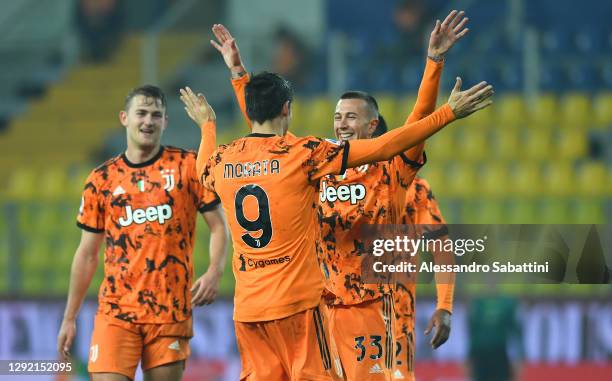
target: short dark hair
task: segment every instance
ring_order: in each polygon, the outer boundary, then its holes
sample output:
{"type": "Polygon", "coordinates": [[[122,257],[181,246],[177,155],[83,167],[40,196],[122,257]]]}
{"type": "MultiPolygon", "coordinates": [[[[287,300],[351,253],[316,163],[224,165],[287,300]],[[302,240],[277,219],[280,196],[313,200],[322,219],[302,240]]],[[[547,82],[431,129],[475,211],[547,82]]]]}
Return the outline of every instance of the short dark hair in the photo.
{"type": "Polygon", "coordinates": [[[160,101],[163,108],[166,108],[166,98],[164,93],[159,87],[151,85],[142,85],[144,86],[137,87],[131,90],[126,97],[124,104],[125,111],[129,108],[131,102],[134,97],[140,95],[160,101]]]}
{"type": "Polygon", "coordinates": [[[372,135],[372,137],[376,137],[381,135],[387,132],[388,128],[386,122],[381,114],[380,114],[377,101],[373,96],[366,92],[362,91],[348,91],[341,95],[340,99],[359,99],[363,100],[366,104],[370,113],[378,118],[378,123],[375,130],[372,135]]]}
{"type": "Polygon", "coordinates": [[[268,72],[263,72],[253,76],[245,88],[245,95],[246,111],[247,115],[251,120],[261,124],[268,120],[272,120],[281,114],[283,106],[287,101],[291,102],[293,98],[293,90],[290,82],[277,74],[268,72]]]}

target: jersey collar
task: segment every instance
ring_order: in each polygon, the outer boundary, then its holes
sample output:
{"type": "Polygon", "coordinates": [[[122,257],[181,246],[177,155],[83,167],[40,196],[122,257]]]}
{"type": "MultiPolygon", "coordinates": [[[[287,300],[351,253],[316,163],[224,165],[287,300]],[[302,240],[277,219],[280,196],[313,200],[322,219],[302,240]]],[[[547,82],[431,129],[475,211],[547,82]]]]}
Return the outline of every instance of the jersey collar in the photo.
{"type": "Polygon", "coordinates": [[[275,134],[259,133],[252,133],[245,136],[248,137],[270,137],[279,136],[275,134]]]}
{"type": "Polygon", "coordinates": [[[164,151],[164,146],[161,146],[160,149],[156,155],[150,159],[144,162],[140,163],[133,163],[129,161],[125,153],[126,152],[122,153],[121,157],[128,167],[133,168],[142,168],[150,165],[157,161],[162,155],[164,151]]]}

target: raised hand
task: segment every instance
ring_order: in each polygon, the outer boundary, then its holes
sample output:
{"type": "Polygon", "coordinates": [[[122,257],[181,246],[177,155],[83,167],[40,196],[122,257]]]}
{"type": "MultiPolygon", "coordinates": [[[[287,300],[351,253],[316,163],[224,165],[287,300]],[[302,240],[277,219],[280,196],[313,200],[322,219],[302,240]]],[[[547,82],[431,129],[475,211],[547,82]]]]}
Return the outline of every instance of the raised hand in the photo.
{"type": "Polygon", "coordinates": [[[232,72],[244,72],[244,68],[236,42],[226,27],[221,24],[213,24],[212,30],[217,40],[218,41],[210,40],[213,47],[221,53],[227,66],[232,72]]]}
{"type": "Polygon", "coordinates": [[[481,82],[469,89],[461,92],[462,79],[457,76],[455,85],[449,98],[448,103],[455,115],[457,119],[463,118],[492,104],[492,99],[490,99],[494,93],[493,86],[484,81],[481,82]]]}
{"type": "Polygon", "coordinates": [[[428,49],[428,55],[429,57],[441,59],[455,43],[463,37],[469,30],[468,28],[464,28],[469,19],[464,16],[464,11],[458,12],[454,9],[443,21],[437,20],[433,31],[431,32],[428,49]]]}
{"type": "Polygon", "coordinates": [[[203,94],[196,95],[188,86],[184,88],[180,89],[180,100],[184,103],[187,114],[198,126],[202,126],[205,122],[216,120],[216,116],[214,111],[207,101],[203,94]]]}

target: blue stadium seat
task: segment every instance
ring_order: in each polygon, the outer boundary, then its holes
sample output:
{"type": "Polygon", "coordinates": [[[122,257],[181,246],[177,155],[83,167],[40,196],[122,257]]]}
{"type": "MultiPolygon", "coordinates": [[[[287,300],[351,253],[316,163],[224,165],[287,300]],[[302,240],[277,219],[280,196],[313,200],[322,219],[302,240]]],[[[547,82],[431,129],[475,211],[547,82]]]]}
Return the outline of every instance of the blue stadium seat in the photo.
{"type": "Polygon", "coordinates": [[[569,65],[567,69],[567,77],[572,88],[585,91],[589,91],[593,89],[597,86],[597,72],[594,66],[590,63],[584,63],[574,63],[569,65]]]}

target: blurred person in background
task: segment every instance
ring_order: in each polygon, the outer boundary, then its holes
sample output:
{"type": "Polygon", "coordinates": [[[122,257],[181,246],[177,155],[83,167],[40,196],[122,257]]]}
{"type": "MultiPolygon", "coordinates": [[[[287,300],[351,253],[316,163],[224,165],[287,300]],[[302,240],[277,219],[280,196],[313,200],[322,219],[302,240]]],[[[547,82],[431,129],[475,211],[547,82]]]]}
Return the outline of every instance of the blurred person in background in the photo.
{"type": "Polygon", "coordinates": [[[491,294],[477,297],[470,303],[468,314],[469,344],[469,368],[473,381],[519,381],[519,359],[521,354],[522,342],[521,326],[518,317],[518,304],[515,298],[508,296],[496,296],[489,290],[491,294]]]}
{"type": "Polygon", "coordinates": [[[311,57],[309,50],[304,42],[300,39],[298,35],[286,26],[280,26],[275,33],[275,41],[276,45],[273,57],[273,71],[278,73],[292,83],[296,92],[301,92],[308,83],[311,67],[310,57],[311,57]]]}
{"type": "MultiPolygon", "coordinates": [[[[349,380],[382,379],[392,379],[394,337],[391,292],[381,292],[378,285],[369,285],[361,279],[360,266],[360,256],[351,251],[356,247],[352,238],[347,238],[347,234],[359,223],[385,223],[386,219],[378,219],[393,213],[380,211],[395,207],[393,197],[402,186],[411,182],[417,169],[421,166],[422,144],[399,155],[393,160],[350,169],[343,176],[323,176],[321,188],[336,187],[340,184],[369,181],[363,196],[369,191],[368,198],[359,208],[349,205],[344,206],[341,200],[325,201],[322,195],[319,210],[323,241],[320,247],[323,273],[326,279],[327,296],[330,302],[332,335],[338,345],[343,366],[349,380]],[[401,179],[389,180],[389,174],[402,174],[401,179]],[[372,347],[380,349],[368,355],[365,353],[372,347]],[[341,244],[345,246],[337,254],[336,247],[341,244]],[[393,187],[394,191],[389,191],[386,187],[393,187]],[[385,366],[380,362],[384,356],[385,366]],[[399,167],[391,166],[392,161],[399,167]],[[330,249],[335,253],[325,253],[330,249]]],[[[431,36],[428,62],[416,106],[406,123],[426,117],[434,110],[444,54],[468,31],[464,27],[468,19],[463,19],[463,12],[452,11],[444,22],[437,21],[431,36]]],[[[379,123],[378,112],[371,97],[361,92],[349,92],[342,96],[336,109],[334,131],[338,139],[351,141],[370,138],[379,123]]],[[[244,88],[249,79],[243,67],[235,41],[224,27],[217,26],[213,29],[219,42],[213,44],[222,54],[234,77],[233,85],[244,115],[244,88]],[[234,73],[241,73],[238,79],[234,73]]],[[[492,88],[484,83],[475,86],[484,100],[493,94],[492,88]]],[[[399,208],[403,207],[405,200],[404,196],[397,203],[399,208]]],[[[457,92],[461,84],[459,78],[453,91],[457,92]]],[[[436,345],[441,344],[441,339],[436,334],[436,345]]],[[[443,324],[438,324],[439,331],[444,331],[443,324]]]]}
{"type": "Polygon", "coordinates": [[[93,380],[133,380],[140,361],[146,380],[180,380],[190,351],[189,340],[192,336],[192,305],[210,304],[216,296],[225,264],[227,239],[225,220],[216,195],[204,189],[196,177],[196,152],[161,145],[161,137],[167,125],[166,98],[160,88],[146,85],[132,90],[126,98],[125,107],[119,114],[120,123],[126,128],[127,150],[93,170],[86,181],[76,224],[82,229],[81,240],[73,259],[68,299],[58,338],[58,352],[67,361],[76,333],[76,318],[98,263],[98,254],[102,241],[106,243],[104,254],[104,279],[99,292],[99,304],[92,335],[88,367],[93,380]],[[197,212],[202,213],[210,231],[210,264],[206,273],[193,283],[193,256],[197,212]]]}
{"type": "Polygon", "coordinates": [[[407,62],[414,61],[414,57],[420,56],[425,41],[427,22],[425,21],[431,18],[423,1],[419,0],[398,0],[398,1],[393,13],[393,22],[398,38],[390,53],[393,54],[399,64],[404,66],[407,62]]]}
{"type": "Polygon", "coordinates": [[[102,62],[108,59],[112,54],[119,43],[119,39],[123,31],[123,14],[121,6],[117,0],[80,0],[77,5],[76,24],[81,37],[81,49],[83,59],[90,62],[102,62]]]}

